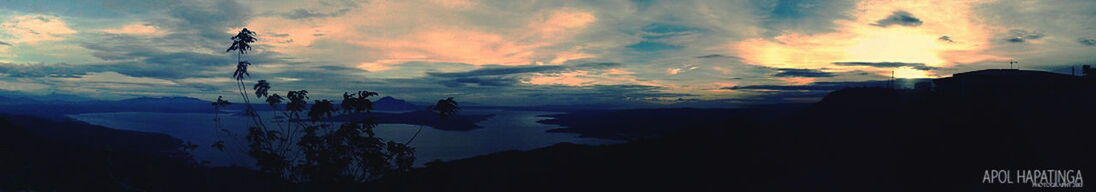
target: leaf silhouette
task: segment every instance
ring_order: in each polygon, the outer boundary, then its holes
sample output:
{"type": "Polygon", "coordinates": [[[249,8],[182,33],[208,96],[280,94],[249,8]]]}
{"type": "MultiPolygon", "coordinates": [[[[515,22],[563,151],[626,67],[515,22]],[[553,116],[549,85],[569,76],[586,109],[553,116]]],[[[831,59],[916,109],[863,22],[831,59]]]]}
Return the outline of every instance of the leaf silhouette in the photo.
{"type": "Polygon", "coordinates": [[[453,97],[446,98],[448,99],[439,100],[435,105],[430,107],[430,110],[437,111],[442,118],[450,116],[456,114],[459,110],[459,104],[455,101],[453,97]]]}
{"type": "Polygon", "coordinates": [[[358,113],[362,111],[370,112],[373,108],[373,103],[366,97],[375,96],[379,93],[362,90],[364,91],[359,91],[355,94],[349,94],[348,92],[344,92],[343,97],[344,99],[340,105],[344,113],[352,112],[354,113],[358,113]]]}
{"type": "Polygon", "coordinates": [[[241,80],[245,78],[245,77],[249,79],[250,75],[247,70],[248,70],[248,66],[252,64],[251,63],[247,61],[239,61],[236,69],[234,73],[233,72],[233,77],[237,80],[241,80]]]}
{"type": "Polygon", "coordinates": [[[269,105],[274,108],[277,108],[277,105],[282,103],[284,99],[283,97],[275,93],[275,94],[268,96],[266,100],[269,105]]]}
{"type": "Polygon", "coordinates": [[[227,50],[226,48],[226,52],[234,51],[238,51],[238,53],[243,54],[247,52],[247,51],[251,49],[250,43],[254,42],[259,39],[253,37],[257,34],[244,27],[239,33],[231,38],[233,42],[227,50]]]}
{"type": "Polygon", "coordinates": [[[289,99],[289,103],[286,106],[286,110],[290,111],[299,112],[303,111],[307,105],[308,93],[306,90],[302,90],[298,91],[289,91],[287,94],[287,98],[289,99]]]}
{"type": "Polygon", "coordinates": [[[268,91],[270,88],[270,84],[265,80],[260,80],[252,87],[254,88],[256,97],[260,98],[268,96],[268,91]]]}
{"type": "Polygon", "coordinates": [[[217,100],[214,102],[212,102],[212,104],[213,106],[218,108],[227,106],[231,104],[231,103],[227,101],[222,99],[223,98],[222,96],[218,96],[217,100]]]}
{"type": "Polygon", "coordinates": [[[326,99],[322,100],[316,100],[307,115],[313,120],[311,121],[316,121],[320,119],[320,118],[324,116],[329,117],[331,113],[336,111],[331,101],[326,99]]]}

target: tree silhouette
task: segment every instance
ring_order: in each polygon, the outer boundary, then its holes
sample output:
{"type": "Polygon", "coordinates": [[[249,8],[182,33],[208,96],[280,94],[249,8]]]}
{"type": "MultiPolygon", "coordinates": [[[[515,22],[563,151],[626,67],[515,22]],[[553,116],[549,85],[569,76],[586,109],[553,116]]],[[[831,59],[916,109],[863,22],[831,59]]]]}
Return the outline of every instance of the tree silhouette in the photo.
{"type": "MultiPolygon", "coordinates": [[[[286,179],[293,182],[315,184],[319,186],[347,186],[377,178],[389,173],[406,171],[410,169],[415,159],[414,154],[415,149],[406,143],[387,141],[376,136],[373,130],[377,124],[370,114],[373,108],[372,101],[367,98],[379,93],[364,90],[353,93],[344,92],[342,102],[336,106],[332,100],[319,99],[308,102],[310,98],[308,90],[287,91],[284,97],[276,93],[271,94],[271,83],[265,80],[260,80],[252,86],[254,96],[259,99],[265,98],[266,103],[286,120],[268,126],[262,120],[262,115],[251,106],[249,94],[245,92],[244,80],[251,77],[247,70],[251,64],[245,56],[251,48],[250,44],[256,41],[256,33],[245,28],[231,38],[233,42],[225,52],[235,51],[238,59],[237,68],[232,77],[236,80],[237,89],[245,106],[245,113],[252,121],[248,128],[247,140],[248,144],[247,154],[255,159],[260,171],[286,179]],[[338,123],[329,119],[334,115],[343,115],[363,118],[351,121],[338,123]]],[[[455,114],[457,109],[456,101],[451,98],[440,100],[436,108],[443,117],[455,114]]],[[[219,98],[213,105],[218,108],[227,106],[228,102],[219,98]]],[[[223,141],[218,141],[211,146],[223,149],[223,141]]]]}
{"type": "MultiPolygon", "coordinates": [[[[216,101],[211,103],[214,108],[214,114],[215,116],[213,120],[215,124],[216,131],[223,131],[227,132],[227,130],[223,128],[221,124],[221,120],[219,115],[220,113],[220,109],[226,107],[232,103],[222,99],[224,97],[219,96],[216,101]]],[[[220,151],[224,151],[224,144],[223,137],[222,139],[219,133],[215,136],[219,139],[214,143],[210,146],[219,150],[220,151]]]]}
{"type": "Polygon", "coordinates": [[[254,91],[255,89],[255,94],[257,98],[260,98],[268,96],[268,91],[270,88],[270,84],[265,80],[259,80],[253,87],[254,91]]]}
{"type": "MultiPolygon", "coordinates": [[[[450,98],[440,100],[434,105],[428,107],[429,110],[438,112],[439,116],[439,120],[435,126],[440,127],[443,122],[446,118],[456,114],[459,110],[459,104],[455,101],[453,97],[448,97],[450,98]]],[[[423,127],[421,125],[416,132],[405,144],[410,144],[421,132],[423,127]]]]}
{"type": "Polygon", "coordinates": [[[457,102],[455,101],[453,97],[449,97],[449,98],[441,100],[438,101],[435,105],[430,107],[431,110],[436,111],[438,112],[440,116],[444,118],[445,117],[455,114],[459,111],[459,107],[457,102]]]}
{"type": "Polygon", "coordinates": [[[366,97],[379,95],[375,92],[365,91],[360,91],[355,95],[344,92],[343,97],[343,101],[341,105],[342,109],[346,112],[359,112],[363,111],[369,112],[372,108],[372,102],[366,98],[366,97]]]}
{"type": "Polygon", "coordinates": [[[254,42],[259,39],[253,37],[257,34],[251,31],[244,27],[239,33],[231,38],[233,42],[227,50],[226,48],[226,52],[237,50],[240,55],[244,54],[251,49],[250,43],[254,42]]]}

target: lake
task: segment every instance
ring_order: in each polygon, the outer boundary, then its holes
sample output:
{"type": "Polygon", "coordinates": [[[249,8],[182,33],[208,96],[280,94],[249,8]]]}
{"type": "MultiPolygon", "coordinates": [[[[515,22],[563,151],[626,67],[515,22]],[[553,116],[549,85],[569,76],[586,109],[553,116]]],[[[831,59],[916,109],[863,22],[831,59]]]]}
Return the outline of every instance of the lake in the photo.
{"type": "MultiPolygon", "coordinates": [[[[571,133],[548,133],[544,131],[562,127],[555,125],[542,124],[535,121],[550,118],[537,116],[554,113],[552,112],[493,110],[462,110],[463,114],[495,114],[490,118],[477,124],[484,128],[464,131],[452,131],[440,130],[425,126],[398,124],[380,124],[375,129],[376,134],[383,139],[401,142],[407,141],[421,128],[421,132],[410,145],[416,148],[416,166],[438,159],[445,161],[510,150],[528,150],[552,145],[562,142],[595,145],[621,143],[621,141],[591,138],[580,138],[571,133]]],[[[255,161],[246,156],[246,142],[247,126],[251,122],[247,117],[231,115],[227,113],[163,113],[141,112],[113,112],[111,113],[92,113],[69,115],[69,117],[92,124],[123,130],[163,133],[200,146],[192,152],[196,160],[208,162],[210,166],[253,166],[255,161]],[[223,152],[208,146],[218,140],[226,140],[226,148],[223,152]],[[221,126],[233,135],[221,133],[213,120],[217,115],[221,118],[221,126]]],[[[271,121],[274,112],[262,112],[268,126],[273,126],[279,123],[271,121]]]]}

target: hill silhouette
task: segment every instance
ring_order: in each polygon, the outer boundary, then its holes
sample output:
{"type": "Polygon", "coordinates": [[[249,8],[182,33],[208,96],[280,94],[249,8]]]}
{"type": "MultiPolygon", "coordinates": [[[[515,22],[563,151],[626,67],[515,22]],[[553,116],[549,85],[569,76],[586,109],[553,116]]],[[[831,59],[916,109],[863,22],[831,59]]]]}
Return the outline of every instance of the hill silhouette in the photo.
{"type": "MultiPolygon", "coordinates": [[[[393,175],[346,190],[410,191],[864,191],[1031,191],[1028,185],[986,184],[980,183],[983,171],[990,169],[1062,169],[1093,170],[1096,157],[1091,117],[1096,106],[1096,83],[1086,78],[1024,70],[989,70],[958,74],[909,89],[871,87],[846,88],[828,94],[820,101],[797,112],[775,113],[778,117],[762,118],[750,109],[727,110],[663,109],[604,111],[557,116],[564,120],[551,122],[572,125],[578,133],[656,135],[616,145],[592,146],[565,143],[528,151],[510,151],[445,162],[433,162],[404,174],[393,175]],[[666,126],[658,129],[631,131],[629,127],[666,126]]],[[[203,168],[177,154],[180,142],[162,135],[114,130],[78,122],[52,121],[24,116],[1,116],[0,121],[0,147],[5,153],[0,159],[1,190],[137,190],[176,191],[257,190],[261,191],[304,190],[308,188],[261,176],[250,170],[234,168],[203,168]]],[[[414,113],[435,118],[436,114],[423,111],[414,113]]]]}
{"type": "Polygon", "coordinates": [[[1034,190],[1029,185],[985,184],[980,182],[984,171],[990,169],[1062,169],[1093,170],[1096,156],[1091,150],[1096,148],[1096,130],[1092,130],[1091,111],[1096,105],[1092,98],[1096,84],[1077,77],[1028,71],[999,71],[991,70],[963,74],[936,80],[933,85],[911,90],[898,90],[877,87],[847,88],[829,94],[821,101],[797,113],[771,121],[731,117],[709,120],[709,126],[683,128],[659,138],[606,146],[590,146],[563,144],[525,152],[512,151],[447,162],[436,162],[405,175],[389,177],[370,186],[375,189],[406,191],[742,191],[1022,191],[1034,190]],[[962,90],[952,89],[957,83],[965,86],[962,90]]]}
{"type": "Polygon", "coordinates": [[[57,93],[55,92],[49,94],[41,95],[30,94],[14,91],[0,90],[0,97],[3,97],[11,99],[18,99],[26,102],[21,103],[10,103],[13,104],[25,104],[46,102],[51,103],[66,103],[77,102],[92,101],[96,99],[94,99],[78,95],[57,93]]]}
{"type": "Polygon", "coordinates": [[[731,109],[668,108],[656,109],[602,110],[579,111],[562,114],[542,115],[553,118],[536,121],[539,123],[560,125],[566,128],[551,129],[547,132],[562,132],[579,133],[581,137],[588,137],[624,140],[637,140],[658,137],[666,133],[688,128],[704,127],[715,125],[712,121],[724,119],[728,117],[735,117],[759,120],[770,120],[794,113],[806,107],[802,104],[774,104],[731,109]]]}
{"type": "Polygon", "coordinates": [[[55,121],[29,116],[0,114],[0,179],[0,191],[214,191],[238,191],[245,190],[280,191],[287,190],[279,181],[263,176],[252,170],[241,168],[204,168],[179,149],[182,142],[166,135],[159,134],[117,130],[75,121],[55,121]]]}
{"type": "Polygon", "coordinates": [[[32,99],[24,98],[2,96],[1,96],[0,97],[0,105],[6,105],[23,104],[38,103],[38,101],[32,99]]]}
{"type": "Polygon", "coordinates": [[[391,110],[395,111],[414,110],[421,110],[426,109],[426,107],[412,104],[403,100],[394,98],[390,96],[385,96],[373,102],[373,110],[391,110]]]}
{"type": "Polygon", "coordinates": [[[187,97],[162,97],[158,98],[146,97],[136,98],[112,101],[108,100],[58,101],[43,101],[35,100],[31,102],[12,103],[8,104],[0,103],[0,113],[28,115],[55,120],[64,120],[68,119],[63,115],[85,113],[118,112],[154,112],[187,113],[212,112],[208,101],[187,97]]]}

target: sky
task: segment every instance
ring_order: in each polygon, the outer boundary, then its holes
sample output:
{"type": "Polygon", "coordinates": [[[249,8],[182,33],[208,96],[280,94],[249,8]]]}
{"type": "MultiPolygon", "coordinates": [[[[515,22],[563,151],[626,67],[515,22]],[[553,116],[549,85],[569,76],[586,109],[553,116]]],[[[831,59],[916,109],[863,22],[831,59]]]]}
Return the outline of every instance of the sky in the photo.
{"type": "Polygon", "coordinates": [[[518,106],[547,105],[596,105],[639,106],[685,104],[710,106],[815,101],[836,85],[868,85],[888,80],[892,73],[898,78],[935,78],[968,71],[1009,67],[1009,60],[1017,60],[1021,69],[1050,71],[1069,74],[1072,67],[1093,63],[1096,44],[1096,1],[949,0],[945,1],[864,1],[606,0],[593,1],[461,0],[324,0],[312,1],[290,0],[251,1],[241,0],[84,0],[62,1],[0,0],[0,91],[29,94],[70,94],[101,99],[120,99],[138,97],[185,96],[213,101],[218,96],[236,96],[232,75],[237,57],[225,50],[231,43],[230,37],[245,27],[259,34],[253,51],[245,56],[251,63],[249,84],[261,79],[271,81],[272,91],[307,90],[316,98],[338,98],[342,92],[364,90],[423,103],[447,97],[475,104],[518,106]]]}

